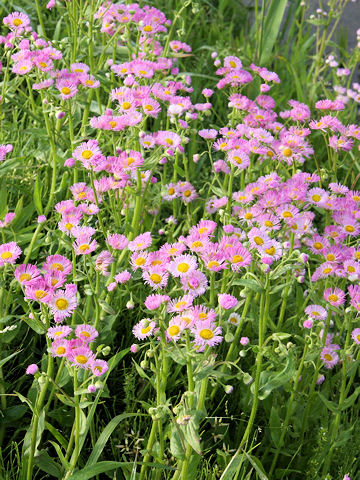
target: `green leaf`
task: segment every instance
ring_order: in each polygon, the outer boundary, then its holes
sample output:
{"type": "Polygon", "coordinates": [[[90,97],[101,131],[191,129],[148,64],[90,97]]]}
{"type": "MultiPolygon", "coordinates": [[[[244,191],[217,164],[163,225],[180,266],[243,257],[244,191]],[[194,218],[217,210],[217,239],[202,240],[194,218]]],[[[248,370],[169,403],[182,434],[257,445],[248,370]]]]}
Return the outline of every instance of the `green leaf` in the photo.
{"type": "Polygon", "coordinates": [[[263,35],[262,37],[264,42],[260,58],[260,65],[264,65],[268,62],[279,32],[287,4],[287,0],[272,0],[266,13],[265,17],[265,21],[263,35]]]}
{"type": "Polygon", "coordinates": [[[6,214],[7,210],[7,195],[8,189],[6,188],[6,184],[3,185],[3,181],[1,184],[0,191],[0,216],[1,218],[6,214]]]}
{"type": "Polygon", "coordinates": [[[170,449],[171,453],[174,457],[182,460],[185,458],[185,454],[183,446],[180,437],[179,433],[176,428],[173,428],[170,439],[170,449]]]}
{"type": "Polygon", "coordinates": [[[37,333],[42,334],[46,332],[46,329],[45,324],[42,329],[41,325],[35,319],[25,316],[22,319],[29,327],[37,333]]]}
{"type": "Polygon", "coordinates": [[[98,439],[91,453],[85,466],[86,467],[96,464],[96,463],[102,452],[104,448],[106,443],[113,432],[122,420],[126,419],[130,417],[142,416],[146,416],[145,414],[135,413],[124,413],[113,418],[107,425],[103,430],[98,439]]]}
{"type": "Polygon", "coordinates": [[[255,469],[260,480],[269,480],[266,474],[265,473],[264,467],[262,465],[259,459],[251,455],[244,451],[244,454],[245,456],[254,468],[255,469]]]}
{"type": "Polygon", "coordinates": [[[352,406],[360,393],[360,386],[356,388],[352,395],[345,400],[342,405],[341,410],[344,410],[352,406]]]}
{"type": "Polygon", "coordinates": [[[65,450],[66,450],[68,446],[68,442],[62,434],[52,425],[49,422],[45,421],[45,426],[52,434],[65,450]]]}
{"type": "Polygon", "coordinates": [[[175,170],[181,177],[185,178],[186,176],[185,171],[178,165],[174,163],[174,165],[173,165],[175,170]]]}
{"type": "Polygon", "coordinates": [[[60,460],[62,465],[63,465],[64,469],[68,470],[69,466],[69,464],[61,450],[61,447],[55,442],[50,440],[51,445],[52,444],[56,451],[60,460]]]}
{"type": "MultiPolygon", "coordinates": [[[[279,372],[273,372],[265,371],[261,372],[260,378],[259,399],[262,400],[266,398],[273,390],[280,387],[289,381],[295,374],[295,363],[294,354],[292,350],[290,350],[288,355],[286,364],[284,368],[279,372]]],[[[254,393],[255,385],[254,382],[251,387],[251,392],[254,393]]]]}
{"type": "Polygon", "coordinates": [[[107,303],[105,301],[99,300],[99,303],[103,310],[107,313],[111,315],[115,315],[116,313],[114,309],[107,303]]]}
{"type": "Polygon", "coordinates": [[[196,453],[197,453],[201,456],[200,437],[198,430],[199,430],[199,425],[197,421],[196,421],[194,417],[191,417],[189,421],[186,425],[182,426],[182,430],[187,443],[189,443],[196,453]]]}
{"type": "Polygon", "coordinates": [[[327,399],[324,395],[319,392],[318,393],[318,394],[321,400],[328,409],[329,410],[334,413],[338,413],[339,411],[339,405],[334,402],[327,399]]]}
{"type": "Polygon", "coordinates": [[[8,361],[15,356],[21,352],[21,350],[17,351],[11,354],[5,358],[0,360],[0,368],[8,361]]]}
{"type": "Polygon", "coordinates": [[[35,465],[42,470],[53,477],[60,479],[62,477],[60,465],[53,460],[49,455],[46,450],[41,450],[35,458],[34,461],[35,465]]]}
{"type": "Polygon", "coordinates": [[[281,433],[281,423],[279,415],[277,409],[273,406],[272,406],[269,419],[270,431],[271,437],[276,448],[277,447],[278,447],[280,439],[281,433]]]}
{"type": "MultiPolygon", "coordinates": [[[[67,480],[87,480],[94,477],[98,474],[107,472],[124,466],[133,465],[133,462],[127,462],[105,461],[100,462],[85,468],[69,476],[67,480]]],[[[173,471],[176,469],[167,466],[155,463],[148,463],[138,462],[138,465],[146,465],[150,467],[173,471]]]]}
{"type": "Polygon", "coordinates": [[[260,293],[264,290],[261,285],[258,284],[255,280],[249,279],[238,279],[233,282],[233,285],[238,285],[243,286],[249,289],[260,293]]]}
{"type": "Polygon", "coordinates": [[[40,186],[39,175],[38,173],[36,180],[34,190],[33,198],[35,207],[39,215],[42,215],[43,213],[42,200],[41,201],[42,191],[42,183],[40,186]]]}

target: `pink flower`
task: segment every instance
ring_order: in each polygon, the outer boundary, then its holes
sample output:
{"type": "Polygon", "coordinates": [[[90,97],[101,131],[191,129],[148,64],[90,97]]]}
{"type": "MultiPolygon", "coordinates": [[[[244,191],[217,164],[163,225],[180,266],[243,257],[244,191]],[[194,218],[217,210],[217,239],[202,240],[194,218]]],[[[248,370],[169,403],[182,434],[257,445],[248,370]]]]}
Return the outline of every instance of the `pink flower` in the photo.
{"type": "Polygon", "coordinates": [[[321,354],[320,356],[323,361],[326,368],[330,369],[334,367],[338,362],[339,361],[339,357],[332,347],[328,346],[327,346],[322,349],[321,354]]]}
{"type": "Polygon", "coordinates": [[[130,242],[129,242],[128,246],[129,250],[134,251],[140,251],[145,249],[151,246],[152,241],[151,234],[150,232],[147,232],[140,235],[138,235],[135,239],[130,242]]]}
{"type": "Polygon", "coordinates": [[[144,304],[148,310],[155,310],[160,307],[163,303],[169,301],[170,297],[166,295],[152,294],[154,295],[149,295],[145,300],[144,304]]]}
{"type": "Polygon", "coordinates": [[[132,344],[130,348],[131,353],[135,353],[134,354],[138,352],[139,350],[139,348],[137,344],[132,344]]]}
{"type": "Polygon", "coordinates": [[[127,246],[129,242],[126,236],[125,236],[121,234],[112,234],[107,237],[106,241],[108,245],[117,250],[123,250],[127,246]]]}
{"type": "Polygon", "coordinates": [[[203,351],[206,346],[212,347],[220,343],[223,339],[222,335],[222,331],[221,327],[216,326],[211,320],[206,320],[201,322],[197,322],[192,328],[191,330],[194,336],[194,343],[196,347],[199,347],[197,351],[203,351]]]}
{"type": "Polygon", "coordinates": [[[313,321],[310,319],[308,319],[304,321],[303,324],[304,328],[311,329],[313,325],[313,321]]]}
{"type": "Polygon", "coordinates": [[[353,330],[351,335],[353,339],[356,344],[360,344],[360,328],[357,328],[353,330]]]}
{"type": "Polygon", "coordinates": [[[19,256],[20,256],[22,252],[16,242],[11,242],[4,244],[0,245],[0,267],[7,263],[14,264],[19,256]]]}
{"type": "Polygon", "coordinates": [[[327,288],[324,292],[324,299],[329,302],[332,306],[339,306],[345,303],[345,292],[339,288],[335,287],[336,288],[327,288]]]}
{"type": "Polygon", "coordinates": [[[44,215],[40,215],[39,217],[38,215],[37,222],[40,223],[44,223],[46,220],[46,216],[44,215]]]}
{"type": "Polygon", "coordinates": [[[95,338],[97,338],[98,334],[97,330],[93,327],[89,325],[85,324],[81,325],[78,325],[75,330],[75,333],[76,337],[82,340],[86,343],[90,343],[90,342],[94,341],[95,338]]]}
{"type": "Polygon", "coordinates": [[[63,326],[50,327],[47,332],[47,337],[55,340],[59,340],[64,338],[68,336],[72,332],[72,328],[68,326],[65,325],[63,326]]]}
{"type": "Polygon", "coordinates": [[[73,244],[73,247],[76,255],[87,255],[94,251],[97,247],[97,243],[96,240],[92,240],[91,237],[87,236],[79,236],[73,244]]]}
{"type": "Polygon", "coordinates": [[[156,326],[156,323],[148,318],[142,320],[137,324],[133,327],[132,333],[137,339],[142,340],[152,335],[156,326]]]}
{"type": "Polygon", "coordinates": [[[105,361],[100,359],[96,359],[91,363],[90,368],[92,372],[95,376],[102,376],[109,368],[108,363],[105,361]]]}
{"type": "Polygon", "coordinates": [[[65,290],[59,290],[55,292],[53,296],[51,301],[50,306],[51,311],[54,316],[55,321],[61,322],[67,317],[71,316],[78,304],[76,297],[70,292],[65,288],[65,290]]]}
{"type": "Polygon", "coordinates": [[[116,282],[121,284],[125,283],[131,279],[131,274],[126,269],[125,271],[118,273],[114,278],[116,282]]]}
{"type": "Polygon", "coordinates": [[[248,337],[241,337],[240,342],[240,344],[244,346],[248,344],[250,341],[248,337]]]}
{"type": "Polygon", "coordinates": [[[238,303],[238,300],[234,296],[227,294],[218,294],[218,301],[220,306],[225,309],[228,310],[235,307],[238,303]]]}
{"type": "Polygon", "coordinates": [[[38,370],[38,366],[35,364],[32,364],[28,365],[28,366],[26,370],[26,375],[34,375],[38,370]]]}

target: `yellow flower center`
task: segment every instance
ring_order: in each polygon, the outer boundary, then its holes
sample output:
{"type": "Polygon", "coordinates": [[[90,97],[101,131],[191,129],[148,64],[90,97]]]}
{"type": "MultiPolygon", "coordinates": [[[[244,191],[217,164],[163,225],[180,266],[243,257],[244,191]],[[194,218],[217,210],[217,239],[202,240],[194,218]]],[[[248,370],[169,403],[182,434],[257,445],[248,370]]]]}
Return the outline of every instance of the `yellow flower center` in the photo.
{"type": "Polygon", "coordinates": [[[286,147],[283,151],[283,155],[286,157],[290,157],[292,154],[293,153],[291,149],[287,147],[287,149],[286,147]]]}
{"type": "Polygon", "coordinates": [[[273,226],[273,222],[272,222],[268,220],[267,220],[264,222],[265,226],[270,227],[272,227],[273,226]]]}
{"type": "Polygon", "coordinates": [[[43,290],[36,290],[35,293],[35,297],[38,299],[44,298],[46,296],[46,292],[43,290]]]}
{"type": "Polygon", "coordinates": [[[334,302],[338,301],[338,297],[339,298],[336,294],[331,294],[328,298],[328,299],[330,302],[334,302]]]}
{"type": "Polygon", "coordinates": [[[272,256],[273,255],[276,253],[276,250],[274,246],[270,247],[272,248],[266,249],[265,250],[265,251],[267,254],[272,256]]]}
{"type": "Polygon", "coordinates": [[[80,332],[82,336],[84,336],[88,338],[90,337],[90,333],[87,331],[84,331],[80,332]]]}
{"type": "Polygon", "coordinates": [[[319,202],[321,200],[321,196],[317,194],[315,194],[312,196],[312,200],[315,202],[319,202]]]}
{"type": "Polygon", "coordinates": [[[201,248],[203,245],[204,244],[200,241],[196,241],[192,243],[192,248],[201,248]]]}
{"type": "Polygon", "coordinates": [[[243,257],[240,255],[236,255],[232,257],[232,263],[238,263],[243,262],[243,257]]]}
{"type": "Polygon", "coordinates": [[[150,325],[146,327],[141,329],[141,333],[143,334],[147,334],[151,329],[151,326],[150,325]]]}
{"type": "Polygon", "coordinates": [[[177,302],[175,305],[176,308],[179,309],[186,305],[186,302],[184,301],[179,301],[181,302],[177,302]]]}
{"type": "Polygon", "coordinates": [[[4,252],[0,255],[2,259],[6,260],[11,258],[14,255],[11,252],[7,251],[4,252]]]}
{"type": "Polygon", "coordinates": [[[316,311],[312,311],[312,315],[315,316],[320,316],[320,314],[316,311]]]}
{"type": "Polygon", "coordinates": [[[16,26],[18,26],[22,24],[23,23],[21,19],[17,18],[16,17],[13,21],[13,25],[16,26]]]}
{"type": "Polygon", "coordinates": [[[145,258],[141,257],[140,257],[135,260],[135,264],[138,266],[140,266],[144,264],[145,264],[146,260],[145,258]]]}
{"type": "Polygon", "coordinates": [[[204,320],[207,319],[208,315],[206,314],[208,313],[202,312],[200,313],[199,313],[198,317],[200,320],[204,320]]]}
{"type": "Polygon", "coordinates": [[[89,244],[84,244],[79,247],[79,251],[82,253],[86,252],[90,247],[89,244]]]}
{"type": "Polygon", "coordinates": [[[234,161],[238,164],[242,164],[242,159],[238,156],[234,156],[232,157],[234,161]]]}
{"type": "Polygon", "coordinates": [[[354,232],[355,228],[351,225],[346,225],[345,227],[345,231],[349,232],[350,233],[354,232]]]}
{"type": "Polygon", "coordinates": [[[70,223],[66,223],[65,226],[65,228],[69,231],[72,229],[74,225],[70,223]]]}
{"type": "Polygon", "coordinates": [[[169,336],[174,336],[179,335],[177,334],[181,331],[180,330],[179,326],[175,325],[173,325],[168,328],[168,332],[169,336]]]}
{"type": "Polygon", "coordinates": [[[253,218],[253,214],[251,212],[247,212],[244,216],[245,219],[251,219],[253,218]]]}
{"type": "Polygon", "coordinates": [[[354,273],[356,270],[353,266],[349,265],[347,268],[347,271],[350,273],[354,273]]]}
{"type": "Polygon", "coordinates": [[[293,216],[293,215],[290,211],[286,211],[282,213],[283,218],[292,218],[293,216]]]}
{"type": "Polygon", "coordinates": [[[324,275],[325,274],[331,273],[332,269],[333,268],[327,267],[329,268],[325,268],[323,271],[324,275]]]}
{"type": "Polygon", "coordinates": [[[89,86],[93,86],[94,85],[94,81],[90,80],[86,80],[85,83],[85,84],[89,86]]]}
{"type": "Polygon", "coordinates": [[[111,128],[115,128],[117,124],[116,121],[110,121],[109,124],[111,128]]]}
{"type": "Polygon", "coordinates": [[[39,65],[44,68],[48,65],[44,62],[40,62],[39,65]]]}
{"type": "Polygon", "coordinates": [[[131,103],[127,101],[122,104],[122,108],[125,110],[127,110],[131,108],[131,103]]]}
{"type": "Polygon", "coordinates": [[[61,331],[59,331],[55,333],[54,336],[55,337],[62,335],[64,333],[61,331]]]}
{"type": "Polygon", "coordinates": [[[330,354],[326,354],[325,353],[324,358],[326,361],[331,361],[332,360],[332,356],[330,354]]]}
{"type": "Polygon", "coordinates": [[[212,331],[213,330],[207,329],[202,329],[199,333],[200,337],[206,340],[210,340],[214,335],[212,331]]]}
{"type": "Polygon", "coordinates": [[[147,111],[151,111],[155,108],[151,105],[145,105],[144,109],[147,111]]]}
{"type": "Polygon", "coordinates": [[[146,32],[152,32],[153,30],[152,26],[150,25],[146,25],[148,26],[145,26],[143,30],[146,32]]]}
{"type": "Polygon", "coordinates": [[[60,310],[64,310],[69,306],[69,302],[64,298],[58,298],[55,303],[56,307],[60,310]]]}
{"type": "Polygon", "coordinates": [[[151,274],[149,278],[156,284],[160,283],[162,279],[161,275],[153,273],[154,274],[151,274]]]}
{"type": "Polygon", "coordinates": [[[57,346],[56,353],[58,355],[63,355],[66,351],[65,347],[61,346],[59,346],[58,348],[57,346]]]}
{"type": "Polygon", "coordinates": [[[53,270],[60,271],[64,271],[64,266],[59,263],[54,263],[53,265],[52,263],[51,269],[53,270]]]}
{"type": "Polygon", "coordinates": [[[31,275],[27,273],[24,273],[20,275],[19,281],[21,282],[31,280],[32,276],[31,275]]]}
{"type": "Polygon", "coordinates": [[[177,267],[177,270],[182,273],[186,273],[189,270],[190,266],[186,263],[182,262],[184,263],[180,263],[177,267]]]}
{"type": "Polygon", "coordinates": [[[171,255],[176,254],[178,250],[177,248],[173,247],[169,249],[168,253],[171,255]]]}
{"type": "Polygon", "coordinates": [[[82,364],[86,364],[88,360],[88,357],[84,355],[77,355],[75,358],[78,363],[82,364]]]}
{"type": "Polygon", "coordinates": [[[261,237],[257,236],[255,237],[254,238],[254,242],[258,245],[262,245],[264,244],[264,240],[261,237]]]}
{"type": "Polygon", "coordinates": [[[335,259],[335,255],[333,254],[328,254],[326,257],[327,260],[330,261],[334,261],[335,259]]]}
{"type": "Polygon", "coordinates": [[[71,93],[71,89],[67,87],[63,87],[61,90],[61,93],[65,95],[69,95],[71,93]]]}
{"type": "Polygon", "coordinates": [[[220,265],[219,262],[218,262],[214,260],[212,262],[211,260],[208,264],[208,268],[217,267],[220,265]]]}
{"type": "Polygon", "coordinates": [[[90,150],[84,150],[81,154],[81,156],[85,159],[89,159],[93,156],[93,152],[90,150]]]}
{"type": "Polygon", "coordinates": [[[323,244],[320,242],[315,242],[313,246],[316,250],[321,250],[323,248],[323,244]]]}

